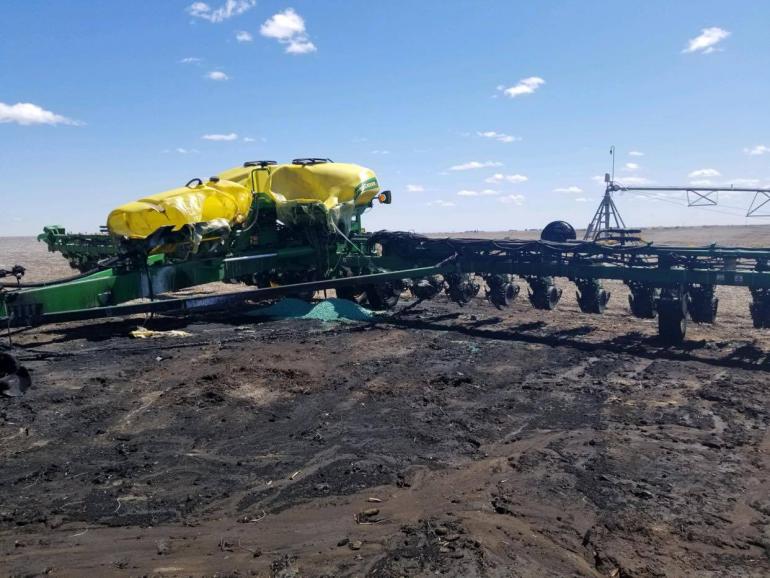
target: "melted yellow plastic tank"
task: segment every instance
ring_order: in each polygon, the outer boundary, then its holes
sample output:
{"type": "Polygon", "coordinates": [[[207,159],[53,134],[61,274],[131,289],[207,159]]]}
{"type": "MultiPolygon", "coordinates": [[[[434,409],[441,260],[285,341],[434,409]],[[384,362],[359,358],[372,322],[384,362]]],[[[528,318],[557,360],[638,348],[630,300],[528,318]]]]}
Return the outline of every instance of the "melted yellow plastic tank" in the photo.
{"type": "Polygon", "coordinates": [[[358,165],[342,163],[321,163],[306,165],[285,164],[270,166],[268,170],[257,170],[253,167],[237,167],[220,173],[217,180],[178,188],[146,197],[118,207],[109,214],[107,225],[111,234],[136,239],[145,238],[161,227],[172,226],[176,230],[185,225],[224,219],[232,225],[241,224],[247,217],[251,206],[253,186],[257,191],[267,193],[278,205],[289,202],[300,203],[323,203],[328,210],[342,204],[367,205],[379,192],[379,186],[374,172],[358,165]]]}

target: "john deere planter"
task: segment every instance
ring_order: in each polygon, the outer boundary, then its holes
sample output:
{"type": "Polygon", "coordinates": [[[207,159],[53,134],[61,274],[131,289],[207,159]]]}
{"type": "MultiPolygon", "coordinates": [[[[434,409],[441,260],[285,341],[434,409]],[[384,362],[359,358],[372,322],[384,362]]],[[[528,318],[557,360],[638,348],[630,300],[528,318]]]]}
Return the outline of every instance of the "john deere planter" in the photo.
{"type": "Polygon", "coordinates": [[[579,307],[586,314],[602,314],[611,297],[600,281],[610,279],[625,281],[630,290],[630,313],[641,318],[657,318],[661,339],[674,343],[684,340],[687,322],[714,323],[718,303],[713,291],[718,284],[749,287],[750,311],[756,328],[770,327],[770,249],[657,246],[634,239],[630,242],[577,241],[572,227],[560,221],[545,227],[541,240],[432,239],[405,232],[365,232],[361,215],[375,203],[391,204],[391,192],[381,190],[375,173],[361,166],[306,157],[284,165],[269,161],[251,161],[207,179],[192,179],[183,186],[118,207],[109,214],[105,233],[93,235],[71,235],[59,226],[46,227],[40,238],[53,251],[60,251],[80,273],[52,283],[23,284],[23,266],[0,271],[6,280],[0,288],[0,326],[12,327],[126,315],[143,312],[179,313],[240,307],[247,303],[288,295],[308,297],[320,289],[337,289],[339,295],[379,309],[393,308],[408,287],[418,299],[428,299],[444,292],[461,306],[477,295],[485,284],[487,298],[499,309],[510,304],[519,294],[516,276],[527,284],[530,303],[538,309],[554,309],[562,296],[553,279],[563,276],[576,284],[579,307]],[[252,286],[239,292],[200,297],[174,297],[173,292],[215,280],[252,286]]]}

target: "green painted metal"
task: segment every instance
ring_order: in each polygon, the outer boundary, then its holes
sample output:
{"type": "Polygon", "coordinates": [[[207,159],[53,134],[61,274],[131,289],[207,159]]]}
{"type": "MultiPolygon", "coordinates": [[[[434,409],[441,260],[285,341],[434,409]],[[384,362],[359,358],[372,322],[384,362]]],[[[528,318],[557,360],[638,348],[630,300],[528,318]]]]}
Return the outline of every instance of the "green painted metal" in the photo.
{"type": "Polygon", "coordinates": [[[118,246],[114,239],[105,233],[93,234],[77,234],[67,233],[65,229],[57,225],[44,227],[44,232],[37,237],[38,241],[46,243],[49,251],[61,253],[69,262],[71,267],[84,272],[95,268],[99,261],[118,255],[118,246]]]}
{"type": "Polygon", "coordinates": [[[90,309],[116,305],[137,299],[150,298],[195,286],[254,274],[277,267],[306,266],[304,260],[315,255],[315,250],[311,247],[304,246],[263,253],[255,252],[228,258],[222,257],[207,258],[167,263],[162,255],[151,256],[147,261],[147,266],[130,269],[106,269],[74,280],[5,293],[0,303],[0,319],[10,316],[29,319],[52,313],[90,309]]]}

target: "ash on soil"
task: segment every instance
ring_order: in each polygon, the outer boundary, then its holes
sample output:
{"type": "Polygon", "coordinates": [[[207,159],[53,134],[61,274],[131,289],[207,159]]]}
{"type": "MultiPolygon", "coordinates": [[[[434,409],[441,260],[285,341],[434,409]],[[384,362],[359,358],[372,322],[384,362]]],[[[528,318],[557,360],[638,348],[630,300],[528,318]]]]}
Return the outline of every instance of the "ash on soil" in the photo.
{"type": "Polygon", "coordinates": [[[720,315],[716,326],[692,326],[683,347],[663,347],[655,337],[655,323],[630,318],[622,285],[609,283],[613,298],[604,316],[581,315],[566,282],[563,303],[553,312],[535,311],[521,298],[503,312],[478,298],[462,310],[441,297],[375,321],[338,324],[309,320],[258,322],[246,317],[150,320],[152,330],[184,328],[192,337],[136,341],[127,336],[138,320],[72,324],[19,333],[15,352],[32,373],[33,386],[24,397],[0,400],[0,575],[123,576],[253,575],[262,576],[569,576],[762,575],[770,574],[770,393],[768,389],[770,335],[751,329],[747,290],[720,288],[720,315]]]}

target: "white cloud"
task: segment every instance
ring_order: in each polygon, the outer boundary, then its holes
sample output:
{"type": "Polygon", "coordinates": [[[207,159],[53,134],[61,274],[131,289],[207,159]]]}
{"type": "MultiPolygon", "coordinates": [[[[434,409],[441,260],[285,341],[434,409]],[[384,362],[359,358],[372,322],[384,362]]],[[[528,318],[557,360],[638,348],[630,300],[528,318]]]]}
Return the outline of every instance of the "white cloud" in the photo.
{"type": "Polygon", "coordinates": [[[469,161],[471,162],[464,163],[450,167],[449,170],[454,171],[461,171],[470,170],[493,167],[497,167],[502,166],[502,163],[490,161],[481,162],[477,161],[469,161]]]}
{"type": "Polygon", "coordinates": [[[508,87],[498,86],[498,90],[503,92],[507,97],[514,98],[522,95],[534,93],[541,85],[545,84],[545,82],[541,77],[528,77],[520,80],[516,85],[508,87]]]}
{"type": "Polygon", "coordinates": [[[640,157],[644,156],[644,153],[642,152],[633,150],[628,153],[630,157],[631,156],[636,157],[640,157]]]}
{"type": "Polygon", "coordinates": [[[219,23],[232,17],[242,14],[252,8],[256,5],[256,0],[226,0],[225,4],[215,9],[206,3],[201,1],[197,1],[187,7],[187,12],[193,17],[203,19],[213,23],[219,23]]]}
{"type": "Polygon", "coordinates": [[[230,77],[225,73],[221,71],[210,71],[206,76],[208,79],[216,81],[227,81],[230,77]]]}
{"type": "Polygon", "coordinates": [[[524,195],[518,194],[510,194],[505,196],[498,199],[501,203],[507,204],[522,205],[525,199],[524,195]]]}
{"type": "Polygon", "coordinates": [[[588,202],[588,199],[584,197],[576,197],[574,200],[574,201],[579,202],[588,202]]]}
{"type": "Polygon", "coordinates": [[[189,149],[181,147],[178,147],[174,149],[165,149],[160,152],[164,154],[168,154],[173,152],[184,155],[189,154],[196,154],[200,152],[196,149],[189,149]]]}
{"type": "Polygon", "coordinates": [[[253,35],[247,31],[237,31],[235,35],[237,42],[242,43],[249,43],[253,41],[253,35]]]}
{"type": "Polygon", "coordinates": [[[313,43],[306,38],[297,38],[290,40],[286,49],[286,53],[293,54],[305,54],[317,51],[317,48],[313,43]]]}
{"type": "Polygon", "coordinates": [[[243,142],[254,142],[257,140],[251,137],[244,137],[242,138],[243,142]]]}
{"type": "Polygon", "coordinates": [[[456,203],[449,201],[440,200],[436,200],[427,203],[428,206],[450,207],[454,207],[456,203]]]}
{"type": "Polygon", "coordinates": [[[221,142],[222,141],[235,141],[239,136],[235,133],[231,132],[232,133],[220,134],[206,134],[201,137],[204,140],[221,142]]]}
{"type": "Polygon", "coordinates": [[[459,196],[473,197],[480,196],[495,196],[499,194],[498,191],[491,189],[484,189],[480,191],[472,190],[461,190],[457,192],[458,197],[459,196]]]}
{"type": "Polygon", "coordinates": [[[497,183],[507,182],[510,183],[520,183],[528,181],[528,177],[520,174],[516,174],[506,175],[501,173],[497,173],[487,178],[486,177],[485,182],[494,184],[497,183]]]}
{"type": "Polygon", "coordinates": [[[757,145],[750,148],[745,148],[744,151],[747,154],[751,156],[759,156],[770,153],[770,147],[765,145],[757,145]]]}
{"type": "Polygon", "coordinates": [[[261,25],[260,32],[263,36],[280,40],[287,40],[295,36],[305,33],[305,26],[304,19],[291,8],[282,12],[276,13],[261,25]]]}
{"type": "Polygon", "coordinates": [[[39,124],[52,125],[70,125],[74,126],[81,125],[82,123],[44,109],[37,105],[30,103],[18,103],[11,105],[0,102],[0,123],[16,123],[20,125],[35,125],[39,124]]]}
{"type": "Polygon", "coordinates": [[[405,189],[409,192],[423,192],[425,188],[421,185],[411,184],[407,184],[405,189]]]}
{"type": "Polygon", "coordinates": [[[715,184],[709,179],[694,179],[696,180],[691,180],[689,184],[692,186],[711,186],[715,184]]]}
{"type": "Polygon", "coordinates": [[[457,191],[458,196],[463,197],[494,197],[500,194],[496,190],[492,189],[486,189],[479,191],[471,191],[467,189],[463,189],[462,191],[457,191]]]}
{"type": "Polygon", "coordinates": [[[194,64],[201,63],[203,59],[196,57],[188,57],[181,59],[179,62],[183,64],[194,64]]]}
{"type": "Polygon", "coordinates": [[[688,177],[696,179],[699,178],[711,178],[721,176],[720,172],[714,169],[710,168],[702,169],[693,171],[689,173],[688,177]]]}
{"type": "Polygon", "coordinates": [[[594,175],[596,176],[592,176],[591,179],[592,180],[599,183],[604,183],[605,181],[605,176],[603,175],[594,175]]]}
{"type": "Polygon", "coordinates": [[[390,151],[385,149],[381,150],[377,149],[378,150],[373,150],[372,149],[371,154],[378,155],[386,155],[390,154],[390,151]]]}
{"type": "Polygon", "coordinates": [[[316,46],[310,41],[306,31],[305,23],[303,18],[291,8],[289,8],[281,12],[275,14],[263,23],[260,29],[260,34],[265,37],[275,39],[286,46],[285,51],[290,54],[304,54],[314,52],[317,50],[316,46]]]}
{"type": "Polygon", "coordinates": [[[689,40],[688,45],[682,52],[689,53],[700,52],[704,54],[708,54],[717,50],[716,45],[723,40],[730,36],[730,32],[718,27],[703,28],[700,35],[689,40]]]}
{"type": "Polygon", "coordinates": [[[522,140],[521,137],[512,136],[504,133],[499,133],[495,131],[485,131],[481,132],[476,132],[478,136],[499,141],[499,142],[508,143],[522,140]]]}
{"type": "Polygon", "coordinates": [[[641,167],[636,163],[634,163],[630,162],[625,164],[625,168],[632,171],[637,170],[641,167]]]}
{"type": "Polygon", "coordinates": [[[554,192],[565,193],[571,193],[578,194],[584,192],[582,191],[584,190],[577,186],[572,185],[574,186],[562,187],[554,189],[554,192]]]}

